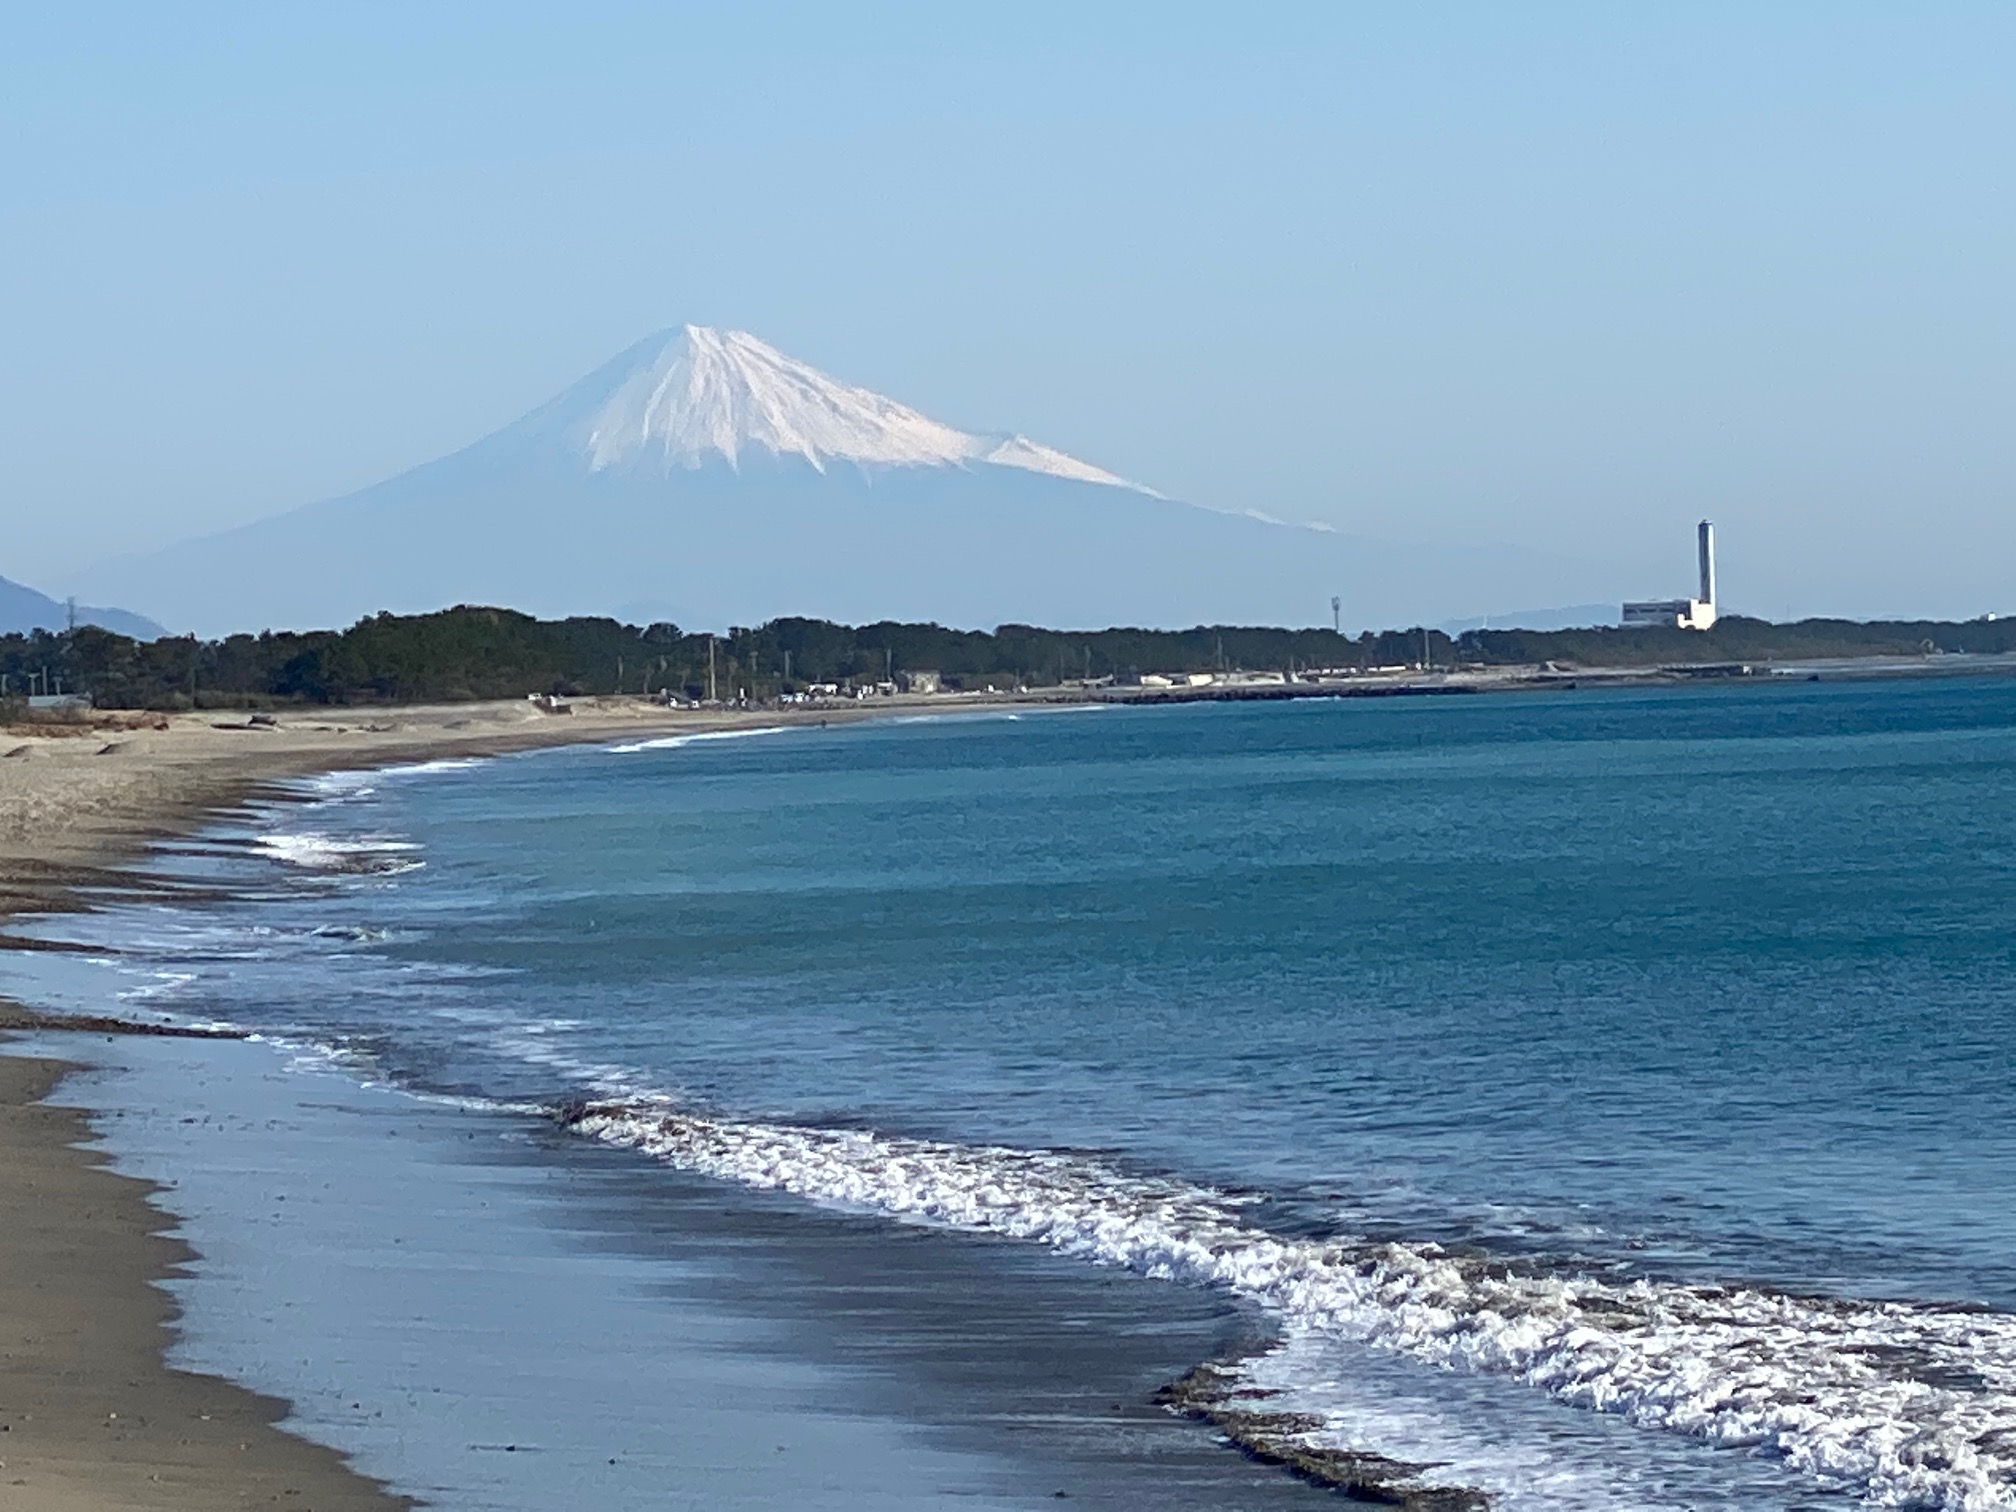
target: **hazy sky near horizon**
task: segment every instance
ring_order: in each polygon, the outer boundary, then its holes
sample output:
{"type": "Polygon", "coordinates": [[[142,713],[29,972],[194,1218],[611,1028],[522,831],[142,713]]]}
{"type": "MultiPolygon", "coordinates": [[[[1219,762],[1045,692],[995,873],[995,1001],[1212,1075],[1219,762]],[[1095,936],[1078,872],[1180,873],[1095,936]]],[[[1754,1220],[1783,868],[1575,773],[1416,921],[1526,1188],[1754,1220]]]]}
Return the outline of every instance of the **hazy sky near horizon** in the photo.
{"type": "MultiPolygon", "coordinates": [[[[1688,590],[1694,519],[1718,519],[1727,605],[1759,614],[2016,611],[2016,294],[2016,6],[1979,3],[942,6],[441,4],[13,7],[0,23],[0,573],[60,594],[78,567],[369,484],[501,426],[653,328],[686,321],[743,327],[829,371],[967,428],[1019,430],[1186,500],[1331,523],[1375,538],[1517,544],[1573,557],[1592,600],[1688,590]]],[[[1512,573],[1485,612],[1540,606],[1512,573]]]]}

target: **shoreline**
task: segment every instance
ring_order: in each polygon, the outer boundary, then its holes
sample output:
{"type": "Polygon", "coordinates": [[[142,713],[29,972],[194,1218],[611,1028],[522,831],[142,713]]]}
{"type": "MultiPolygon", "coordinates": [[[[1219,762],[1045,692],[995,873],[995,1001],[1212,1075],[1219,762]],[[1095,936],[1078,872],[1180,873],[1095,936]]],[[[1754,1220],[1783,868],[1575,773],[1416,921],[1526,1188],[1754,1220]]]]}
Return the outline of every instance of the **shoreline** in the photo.
{"type": "Polygon", "coordinates": [[[523,703],[432,705],[286,715],[270,728],[218,723],[213,713],[165,715],[106,714],[74,725],[12,726],[0,732],[0,922],[14,914],[73,911],[82,888],[136,884],[123,865],[158,840],[179,837],[268,784],[330,772],[434,760],[476,758],[621,738],[655,738],[723,730],[860,721],[882,710],[670,710],[631,699],[585,701],[569,716],[546,715],[523,703]]]}
{"type": "Polygon", "coordinates": [[[224,1379],[174,1369],[165,1360],[180,1306],[157,1282],[186,1268],[197,1253],[172,1233],[178,1221],[156,1203],[161,1187],[108,1169],[84,1114],[43,1100],[79,1063],[9,1054],[0,1055],[0,1209],[10,1216],[0,1237],[0,1483],[0,1501],[37,1512],[77,1512],[105,1508],[146,1508],[166,1512],[210,1512],[223,1507],[281,1502],[317,1512],[400,1512],[415,1505],[354,1470],[341,1454],[282,1429],[292,1405],[224,1379]]]}
{"type": "Polygon", "coordinates": [[[265,727],[219,719],[219,711],[163,715],[111,711],[81,723],[0,727],[0,932],[12,914],[75,911],[85,889],[147,886],[123,865],[154,841],[178,837],[268,784],[330,772],[420,761],[491,756],[620,738],[654,738],[728,730],[855,723],[889,716],[938,717],[1000,709],[1167,707],[1175,704],[1378,699],[1486,693],[1588,692],[1828,681],[1899,681],[2016,675],[2016,656],[1909,661],[1875,658],[1686,669],[1658,667],[1457,669],[1306,684],[1243,682],[1172,688],[1063,687],[976,696],[902,695],[853,706],[679,710],[624,696],[580,699],[564,717],[516,701],[282,711],[265,727]]]}
{"type": "MultiPolygon", "coordinates": [[[[0,1193],[35,1223],[0,1230],[0,1335],[35,1347],[0,1350],[0,1487],[29,1493],[22,1506],[59,1512],[106,1507],[210,1508],[281,1498],[303,1507],[381,1509],[412,1506],[350,1468],[341,1456],[279,1427],[291,1404],[221,1379],[172,1369],[163,1358],[180,1309],[160,1284],[188,1265],[197,1252],[165,1234],[176,1226],[165,1187],[107,1171],[85,1116],[41,1101],[87,1058],[0,1055],[0,1122],[5,1124],[0,1193]],[[54,1306],[88,1323],[61,1334],[39,1329],[54,1306]]],[[[987,700],[879,700],[863,709],[687,711],[606,699],[560,719],[520,705],[461,705],[284,716],[278,729],[218,728],[210,714],[179,716],[147,728],[32,737],[0,739],[0,931],[9,915],[89,909],[93,890],[148,887],[128,865],[154,841],[184,833],[270,784],[322,772],[609,741],[1024,707],[1165,702],[1049,693],[987,700]],[[334,714],[370,722],[339,726],[334,714]]],[[[111,1019],[55,1024],[0,1001],[0,1039],[13,1030],[110,1033],[142,1030],[111,1019]]],[[[1870,669],[1865,675],[1913,677],[1914,669],[1870,669]]],[[[1519,691],[1516,683],[1479,691],[1519,691]]]]}
{"type": "MultiPolygon", "coordinates": [[[[178,1222],[162,1186],[108,1170],[86,1115],[45,1101],[86,1059],[0,1053],[0,1226],[0,1483],[7,1505],[52,1512],[141,1507],[169,1512],[280,1502],[314,1512],[395,1512],[415,1506],[352,1468],[342,1455],[282,1428],[292,1405],[222,1378],[174,1369],[166,1359],[181,1308],[162,1285],[199,1257],[172,1233],[178,1222]]],[[[853,712],[670,711],[648,706],[585,707],[565,720],[519,705],[461,705],[353,713],[285,721],[276,729],[218,729],[210,715],[178,715],[122,730],[116,721],[7,736],[0,760],[0,924],[13,915],[83,910],[93,889],[143,886],[126,867],[154,841],[185,833],[269,783],[336,770],[712,730],[861,718],[853,712]]],[[[26,1033],[148,1033],[113,1017],[64,1023],[0,999],[0,1040],[26,1033]]]]}
{"type": "MultiPolygon", "coordinates": [[[[314,1512],[405,1512],[417,1505],[314,1438],[313,1414],[270,1378],[257,1388],[169,1363],[185,1308],[170,1283],[202,1259],[201,1250],[173,1234],[189,1217],[175,1206],[181,1165],[130,1175],[109,1168],[118,1140],[93,1130],[111,1105],[55,1093],[72,1076],[119,1066],[119,1053],[93,1058],[83,1035],[159,1037],[175,1058],[183,1041],[240,1039],[234,1032],[179,1028],[108,1016],[73,1019],[0,1001],[0,1203],[36,1202],[33,1229],[0,1226],[0,1336],[31,1340],[55,1290],[89,1327],[50,1333],[38,1352],[0,1350],[0,1483],[33,1512],[142,1508],[164,1512],[282,1503],[314,1512]],[[73,1266],[67,1257],[91,1251],[96,1262],[73,1266]]],[[[133,865],[154,841],[187,833],[268,785],[311,774],[628,739],[976,712],[974,701],[881,700],[866,709],[711,711],[589,709],[589,718],[525,720],[517,706],[459,706],[378,714],[398,730],[305,729],[306,739],[279,740],[245,731],[206,733],[207,720],[187,716],[152,734],[153,771],[140,783],[116,779],[140,764],[99,760],[103,735],[51,737],[58,749],[25,766],[0,758],[0,798],[40,797],[51,824],[24,840],[20,816],[0,813],[0,945],[62,949],[5,934],[10,915],[90,910],[100,889],[157,895],[160,888],[133,865]]],[[[1050,1419],[1041,1408],[1015,1437],[1051,1431],[1066,1458],[1086,1452],[1077,1435],[1121,1431],[1129,1448],[1110,1472],[1114,1489],[1141,1477],[1143,1453],[1176,1477],[1166,1505],[1217,1505],[1222,1491],[1257,1505],[1299,1505],[1309,1488],[1223,1446],[1157,1402],[1152,1390],[1196,1357],[1179,1343],[1148,1380],[1106,1379],[1142,1367],[1133,1350],[1084,1369],[1085,1428],[1033,1428],[1050,1419]]],[[[1168,1313],[1215,1354],[1230,1323],[1225,1304],[1144,1294],[1135,1303],[1159,1320],[1142,1338],[1162,1339],[1168,1313]]],[[[941,1423],[922,1413],[910,1430],[944,1436],[950,1454],[979,1451],[999,1412],[990,1409],[941,1423]]],[[[739,1247],[749,1239],[722,1217],[701,1234],[739,1247]]],[[[1066,700],[1042,697],[990,699],[979,708],[1054,706],[1066,700]]],[[[850,1280],[832,1279],[843,1316],[863,1305],[850,1280]]],[[[1091,1298],[1104,1297],[1107,1277],[1072,1278],[1091,1298]]],[[[1087,1483],[1107,1478],[1102,1461],[1076,1462],[1087,1483]]],[[[885,1237],[876,1229],[873,1243],[850,1250],[881,1256],[885,1237]]],[[[852,1504],[897,1504],[875,1491],[852,1504]]],[[[700,1212],[727,1213],[709,1191],[700,1212]]],[[[1017,1503],[1053,1494],[1021,1486],[1017,1503]]],[[[830,1410],[792,1421],[801,1433],[830,1410]]],[[[1066,1326],[1052,1349],[1078,1343],[1066,1326]]],[[[169,1099],[163,1117],[185,1111],[169,1099]]]]}

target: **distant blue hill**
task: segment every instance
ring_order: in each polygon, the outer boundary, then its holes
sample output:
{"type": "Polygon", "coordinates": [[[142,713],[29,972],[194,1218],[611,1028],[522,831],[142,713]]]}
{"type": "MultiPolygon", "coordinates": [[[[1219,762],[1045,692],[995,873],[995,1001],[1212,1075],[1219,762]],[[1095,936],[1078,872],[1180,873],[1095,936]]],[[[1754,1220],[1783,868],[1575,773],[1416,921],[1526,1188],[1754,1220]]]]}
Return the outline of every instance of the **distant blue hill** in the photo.
{"type": "MultiPolygon", "coordinates": [[[[71,620],[67,605],[31,588],[0,577],[0,634],[25,634],[37,629],[60,631],[66,628],[71,620]]],[[[166,634],[165,628],[142,615],[119,609],[79,605],[75,611],[78,624],[91,624],[116,633],[144,640],[156,639],[166,634]]]]}
{"type": "Polygon", "coordinates": [[[1445,622],[1436,627],[1453,636],[1481,629],[1547,631],[1588,628],[1617,625],[1619,618],[1619,606],[1615,603],[1601,603],[1532,610],[1521,610],[1445,622]]]}

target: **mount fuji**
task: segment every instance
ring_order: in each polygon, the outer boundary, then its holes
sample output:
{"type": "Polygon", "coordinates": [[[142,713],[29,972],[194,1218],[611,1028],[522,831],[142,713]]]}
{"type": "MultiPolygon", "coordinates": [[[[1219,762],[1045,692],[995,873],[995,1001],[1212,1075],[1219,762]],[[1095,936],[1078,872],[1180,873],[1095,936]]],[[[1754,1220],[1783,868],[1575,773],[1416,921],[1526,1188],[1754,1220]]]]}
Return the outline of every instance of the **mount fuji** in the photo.
{"type": "Polygon", "coordinates": [[[970,628],[1014,621],[1066,627],[1325,622],[1332,594],[1343,594],[1357,624],[1409,613],[1394,591],[1390,561],[1333,532],[1184,504],[1026,437],[963,431],[875,393],[842,383],[743,332],[686,325],[644,339],[523,418],[459,451],[362,490],[158,551],[103,563],[81,585],[101,598],[138,604],[167,624],[208,632],[341,626],[373,611],[420,612],[459,603],[497,604],[543,615],[604,614],[711,629],[799,614],[845,621],[928,620],[970,628]]]}

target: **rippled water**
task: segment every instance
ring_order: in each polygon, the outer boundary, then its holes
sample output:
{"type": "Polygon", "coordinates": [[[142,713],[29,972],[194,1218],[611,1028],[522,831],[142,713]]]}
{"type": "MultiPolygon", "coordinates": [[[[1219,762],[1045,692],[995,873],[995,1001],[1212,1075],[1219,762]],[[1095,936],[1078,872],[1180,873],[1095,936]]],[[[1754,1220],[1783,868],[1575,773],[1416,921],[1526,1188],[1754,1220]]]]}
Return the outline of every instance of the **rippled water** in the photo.
{"type": "Polygon", "coordinates": [[[2016,681],[1974,680],[1037,714],[688,739],[328,778],[234,819],[163,866],[238,887],[238,901],[114,912],[87,925],[127,948],[112,967],[137,1007],[255,1025],[333,1048],[373,1076],[492,1101],[581,1102],[577,1131],[730,1182],[970,1230],[1245,1297],[1279,1324],[1273,1351],[1228,1367],[1227,1387],[1301,1419],[1301,1440],[1424,1461],[1512,1507],[2016,1506],[2016,941],[2005,921],[2016,867],[2016,681]]]}

